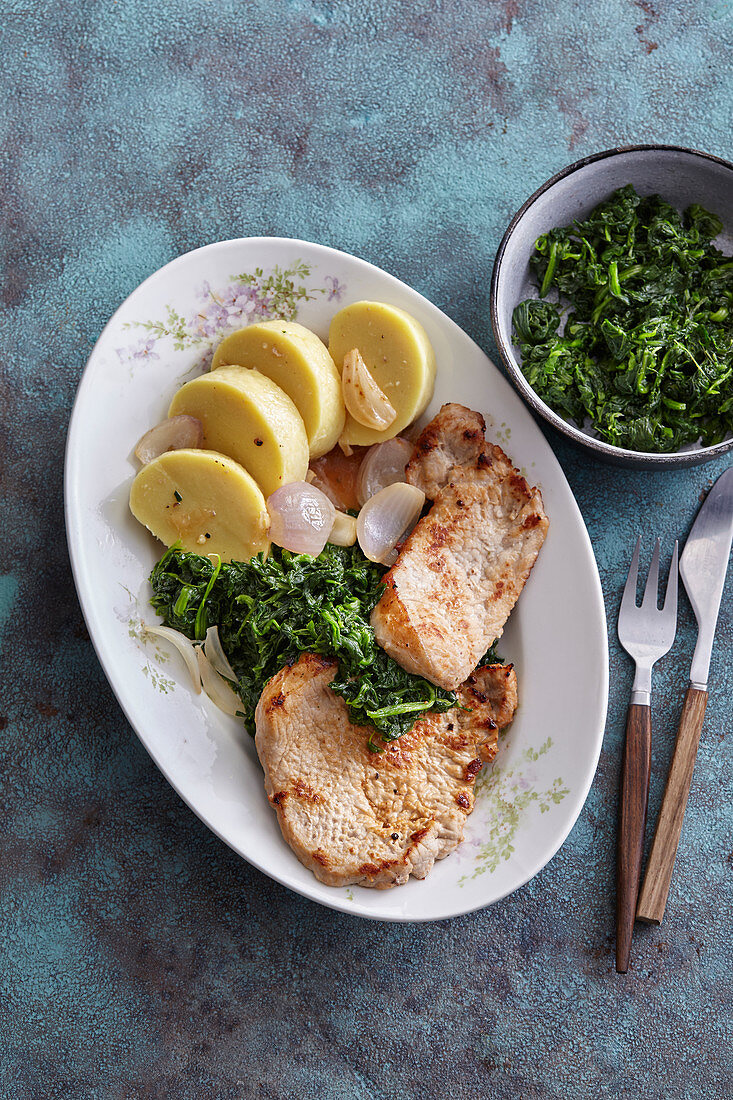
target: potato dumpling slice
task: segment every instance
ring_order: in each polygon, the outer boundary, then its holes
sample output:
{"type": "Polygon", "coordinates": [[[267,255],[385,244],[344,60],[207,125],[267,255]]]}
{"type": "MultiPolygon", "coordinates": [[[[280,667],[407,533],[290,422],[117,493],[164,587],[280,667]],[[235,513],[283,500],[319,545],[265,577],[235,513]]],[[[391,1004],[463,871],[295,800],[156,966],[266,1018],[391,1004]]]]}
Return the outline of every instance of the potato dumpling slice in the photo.
{"type": "Polygon", "coordinates": [[[358,349],[369,371],[398,414],[388,428],[381,430],[364,426],[348,414],[341,440],[350,445],[371,445],[396,436],[423,412],[432,397],[436,368],[435,354],[423,327],[411,316],[399,308],[379,302],[361,301],[345,307],[332,320],[329,333],[329,350],[338,369],[342,369],[345,356],[354,348],[358,349]]]}
{"type": "Polygon", "coordinates": [[[295,404],[304,422],[308,438],[311,458],[319,457],[333,448],[342,432],[346,420],[339,373],[325,345],[314,333],[298,323],[274,320],[249,325],[227,336],[216,349],[212,364],[212,371],[224,365],[237,365],[256,369],[280,386],[295,404]]]}
{"type": "Polygon", "coordinates": [[[264,496],[254,479],[238,463],[223,455],[209,450],[183,449],[162,454],[143,467],[134,479],[130,494],[130,508],[134,516],[168,547],[179,541],[185,550],[204,555],[215,552],[225,561],[247,561],[256,554],[269,548],[268,530],[269,520],[264,496]]]}
{"type": "Polygon", "coordinates": [[[168,415],[188,414],[200,420],[204,429],[203,447],[226,455],[242,465],[252,475],[266,497],[282,486],[293,481],[304,480],[309,460],[308,440],[303,421],[293,402],[281,388],[259,371],[238,366],[226,366],[184,384],[172,400],[168,415]]]}

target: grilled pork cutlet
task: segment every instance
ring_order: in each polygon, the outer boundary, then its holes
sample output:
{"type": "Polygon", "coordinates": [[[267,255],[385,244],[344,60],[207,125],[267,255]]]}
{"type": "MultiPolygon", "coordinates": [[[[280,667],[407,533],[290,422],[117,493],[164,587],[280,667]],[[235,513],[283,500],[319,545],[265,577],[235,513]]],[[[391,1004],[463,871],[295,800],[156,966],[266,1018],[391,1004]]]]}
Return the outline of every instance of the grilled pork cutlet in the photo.
{"type": "Polygon", "coordinates": [[[484,417],[458,404],[446,404],[419,436],[405,479],[422,490],[434,503],[429,513],[420,520],[405,543],[396,562],[384,577],[386,588],[370,619],[378,642],[404,669],[452,691],[468,678],[490,645],[501,636],[507,619],[524,586],[549,528],[540,491],[530,487],[499,447],[486,442],[484,417]]]}
{"type": "Polygon", "coordinates": [[[338,670],[336,661],[306,652],[294,665],[285,667],[267,683],[256,709],[256,747],[264,770],[266,793],[277,814],[283,836],[300,860],[323,883],[336,886],[356,884],[384,889],[428,874],[435,861],[451,853],[462,840],[465,822],[473,808],[475,781],[483,762],[492,760],[497,751],[497,730],[510,722],[517,703],[516,678],[512,666],[494,665],[478,669],[457,692],[462,705],[442,714],[429,713],[400,738],[384,746],[382,754],[369,751],[368,740],[374,729],[352,724],[345,702],[329,688],[338,670]]]}

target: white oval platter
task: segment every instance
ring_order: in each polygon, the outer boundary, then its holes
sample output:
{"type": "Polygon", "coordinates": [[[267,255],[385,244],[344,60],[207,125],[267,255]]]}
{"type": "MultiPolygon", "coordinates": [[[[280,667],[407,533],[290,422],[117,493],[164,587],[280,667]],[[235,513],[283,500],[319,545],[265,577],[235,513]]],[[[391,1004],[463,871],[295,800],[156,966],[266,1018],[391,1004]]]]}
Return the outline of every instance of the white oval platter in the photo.
{"type": "Polygon", "coordinates": [[[80,383],[69,430],[65,476],[67,533],[77,590],[95,650],[122,708],[150,755],[174,788],[211,830],[253,865],[291,889],[332,908],[374,919],[412,921],[448,918],[490,904],[517,889],[543,868],[567,837],[586,799],[600,752],[607,705],[608,657],[604,605],[597,568],[585,525],[559,463],[519,397],[479,347],[438,308],[397,279],[365,261],[317,244],[282,238],[252,238],[215,243],[180,257],[149,277],[115,313],[96,344],[80,383]],[[384,891],[355,887],[333,888],[320,884],[283,842],[274,812],[267,801],[254,744],[238,720],[223,715],[205,696],[194,696],[181,659],[163,643],[143,639],[142,622],[158,622],[149,604],[148,574],[163,549],[130,515],[127,494],[137,466],[131,452],[141,434],[164,417],[175,388],[208,367],[213,349],[224,333],[270,315],[296,319],[326,338],[330,319],[339,307],[364,298],[400,305],[422,322],[437,353],[438,377],[430,415],[446,401],[458,401],[483,412],[489,438],[502,446],[531,483],[540,485],[551,524],[546,543],[501,641],[500,652],[517,667],[521,704],[492,768],[483,768],[475,811],[467,822],[466,839],[454,854],[437,864],[427,879],[384,891]]]}

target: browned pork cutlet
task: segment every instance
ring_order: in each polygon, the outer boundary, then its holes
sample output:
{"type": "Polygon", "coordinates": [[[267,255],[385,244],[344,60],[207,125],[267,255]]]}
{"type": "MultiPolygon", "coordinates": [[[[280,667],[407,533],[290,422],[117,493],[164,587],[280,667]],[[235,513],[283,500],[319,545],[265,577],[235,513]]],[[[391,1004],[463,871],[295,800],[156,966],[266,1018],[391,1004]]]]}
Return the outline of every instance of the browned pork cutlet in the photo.
{"type": "Polygon", "coordinates": [[[501,636],[507,619],[524,586],[543,543],[549,525],[539,489],[531,488],[500,448],[485,441],[485,421],[480,414],[457,404],[446,404],[419,436],[405,478],[434,502],[430,512],[421,519],[405,543],[396,562],[383,579],[387,587],[370,618],[378,642],[403,668],[451,691],[466,679],[492,643],[501,636]]]}
{"type": "Polygon", "coordinates": [[[517,703],[516,677],[511,666],[487,666],[477,670],[457,692],[465,710],[457,707],[443,714],[429,713],[400,738],[384,746],[383,753],[369,751],[368,738],[375,730],[351,723],[345,702],[329,688],[338,670],[336,661],[306,652],[294,665],[285,667],[267,683],[256,709],[256,747],[264,770],[266,793],[277,814],[283,836],[300,860],[323,883],[336,886],[358,884],[381,889],[405,883],[410,875],[424,879],[436,860],[448,855],[462,841],[465,822],[473,808],[475,780],[483,762],[492,760],[497,750],[497,729],[510,721],[517,703]]]}

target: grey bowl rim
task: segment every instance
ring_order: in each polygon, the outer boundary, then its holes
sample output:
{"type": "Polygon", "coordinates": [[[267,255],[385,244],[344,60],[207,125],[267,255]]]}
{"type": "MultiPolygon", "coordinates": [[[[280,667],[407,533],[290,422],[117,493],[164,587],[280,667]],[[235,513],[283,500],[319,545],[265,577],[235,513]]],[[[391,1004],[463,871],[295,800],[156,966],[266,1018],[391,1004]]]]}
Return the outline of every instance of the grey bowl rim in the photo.
{"type": "Polygon", "coordinates": [[[624,465],[637,465],[649,468],[682,467],[704,463],[725,454],[733,448],[733,437],[712,446],[689,451],[665,452],[645,452],[629,450],[608,443],[590,435],[566,421],[541,399],[527,381],[520,368],[515,364],[513,354],[500,332],[497,305],[498,289],[504,255],[511,236],[529,208],[558,182],[592,163],[634,152],[671,152],[685,154],[718,164],[733,173],[733,162],[697,149],[671,144],[659,144],[651,143],[615,147],[588,155],[568,165],[549,178],[527,198],[512,218],[499,244],[494,261],[490,290],[490,317],[494,338],[502,360],[513,383],[530,407],[557,430],[575,443],[592,451],[599,457],[624,465]]]}

